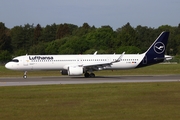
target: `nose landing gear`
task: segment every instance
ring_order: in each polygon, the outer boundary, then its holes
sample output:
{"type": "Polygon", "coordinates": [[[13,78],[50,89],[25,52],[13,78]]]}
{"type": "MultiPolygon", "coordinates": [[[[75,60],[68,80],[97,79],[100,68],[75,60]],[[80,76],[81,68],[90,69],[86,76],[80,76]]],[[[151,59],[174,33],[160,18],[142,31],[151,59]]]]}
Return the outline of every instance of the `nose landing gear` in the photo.
{"type": "Polygon", "coordinates": [[[27,71],[25,71],[23,77],[25,80],[27,77],[27,71]]]}

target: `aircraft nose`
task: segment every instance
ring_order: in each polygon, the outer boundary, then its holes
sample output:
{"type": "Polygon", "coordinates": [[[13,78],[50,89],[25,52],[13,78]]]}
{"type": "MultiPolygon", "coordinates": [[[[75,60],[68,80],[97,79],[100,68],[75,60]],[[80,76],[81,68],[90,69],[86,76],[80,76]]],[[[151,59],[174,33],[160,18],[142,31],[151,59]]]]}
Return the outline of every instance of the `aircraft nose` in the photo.
{"type": "Polygon", "coordinates": [[[8,62],[9,63],[6,63],[5,67],[8,69],[12,69],[12,65],[8,62]]]}

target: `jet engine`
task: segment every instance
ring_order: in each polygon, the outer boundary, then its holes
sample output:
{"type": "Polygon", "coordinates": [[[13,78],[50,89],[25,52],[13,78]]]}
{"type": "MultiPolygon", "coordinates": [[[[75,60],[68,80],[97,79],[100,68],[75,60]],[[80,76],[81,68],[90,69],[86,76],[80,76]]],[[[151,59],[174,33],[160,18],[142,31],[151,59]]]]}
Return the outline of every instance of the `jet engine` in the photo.
{"type": "Polygon", "coordinates": [[[73,75],[71,76],[76,75],[79,76],[77,75],[82,75],[83,73],[83,67],[79,66],[69,66],[68,69],[68,74],[69,76],[73,75]]]}

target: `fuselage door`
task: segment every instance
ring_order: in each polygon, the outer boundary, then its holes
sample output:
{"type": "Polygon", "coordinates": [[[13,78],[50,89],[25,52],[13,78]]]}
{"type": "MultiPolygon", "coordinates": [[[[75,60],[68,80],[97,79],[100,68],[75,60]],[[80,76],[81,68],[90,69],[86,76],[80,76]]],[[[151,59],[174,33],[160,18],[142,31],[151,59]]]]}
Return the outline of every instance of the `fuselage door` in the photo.
{"type": "Polygon", "coordinates": [[[28,66],[28,62],[29,62],[28,56],[24,56],[23,59],[23,66],[28,66]]]}

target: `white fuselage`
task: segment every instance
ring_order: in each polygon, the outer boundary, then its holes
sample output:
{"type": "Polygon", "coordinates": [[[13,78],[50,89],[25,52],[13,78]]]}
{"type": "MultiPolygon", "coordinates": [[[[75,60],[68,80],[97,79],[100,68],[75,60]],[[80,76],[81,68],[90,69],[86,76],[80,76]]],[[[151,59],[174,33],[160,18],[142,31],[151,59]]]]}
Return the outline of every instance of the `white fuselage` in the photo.
{"type": "Polygon", "coordinates": [[[77,65],[87,66],[89,65],[98,67],[98,64],[100,64],[98,70],[105,69],[111,70],[116,69],[130,69],[134,68],[141,62],[144,57],[144,54],[128,54],[124,55],[122,59],[118,62],[113,63],[110,65],[106,65],[106,63],[109,63],[118,59],[119,56],[121,56],[120,54],[112,55],[106,55],[102,54],[104,55],[31,55],[21,56],[14,58],[14,60],[18,59],[18,62],[9,62],[6,64],[6,68],[8,68],[14,70],[31,71],[29,70],[66,70],[68,66],[77,65]]]}

